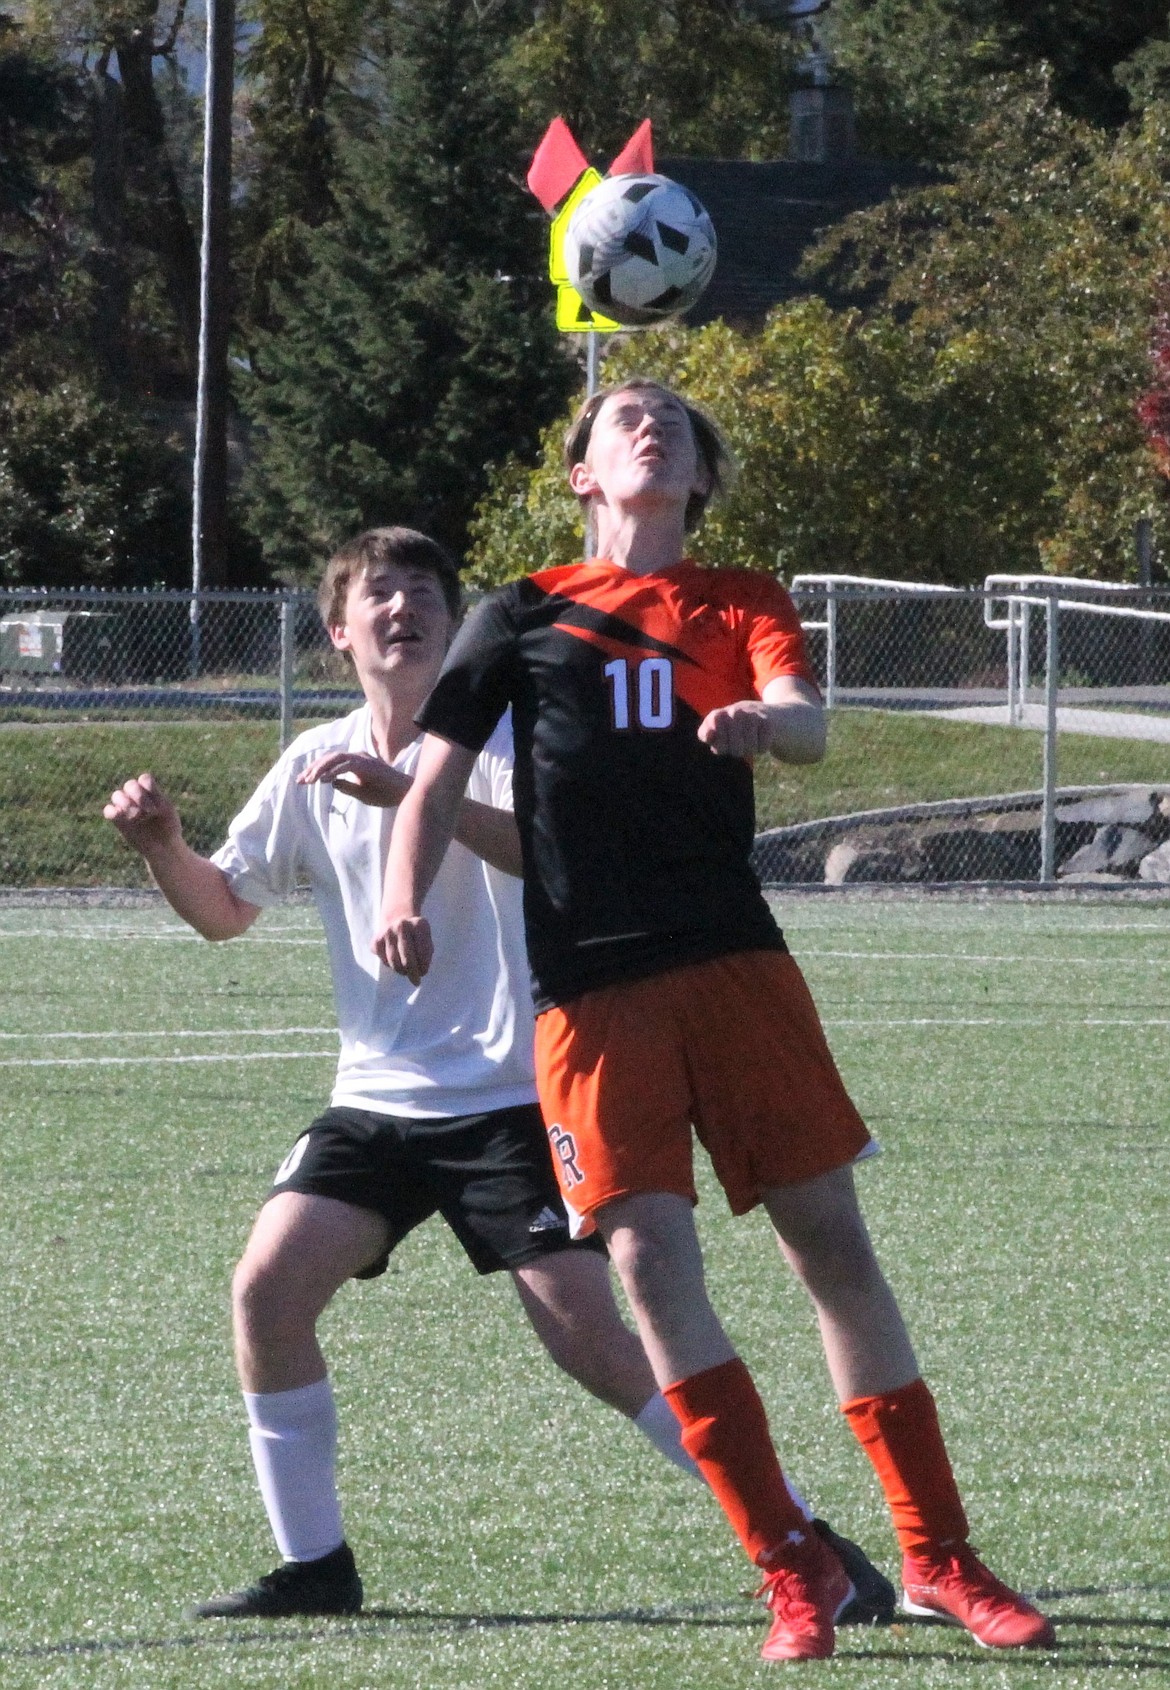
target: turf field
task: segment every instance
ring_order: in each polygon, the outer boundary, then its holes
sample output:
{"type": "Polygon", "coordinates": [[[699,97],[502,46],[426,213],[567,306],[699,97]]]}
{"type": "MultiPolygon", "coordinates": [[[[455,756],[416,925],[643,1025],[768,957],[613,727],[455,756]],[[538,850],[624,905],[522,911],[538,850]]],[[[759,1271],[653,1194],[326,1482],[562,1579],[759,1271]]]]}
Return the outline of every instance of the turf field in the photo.
{"type": "MultiPolygon", "coordinates": [[[[204,946],[162,910],[0,907],[0,1064],[4,1453],[0,1468],[0,1685],[205,1690],[250,1685],[282,1690],[553,1690],[721,1690],[790,1678],[859,1690],[1059,1685],[1064,1690],[1170,1683],[1170,1301],[1166,1246],[1170,1199],[1170,904],[882,902],[812,898],[786,906],[782,918],[818,996],[838,1058],[886,1153],[859,1174],[868,1213],[936,1390],[981,1549],[997,1569],[1039,1596],[1058,1621],[1059,1649],[1048,1657],[995,1657],[938,1625],[844,1632],[833,1663],[765,1668],[756,1655],[765,1620],[744,1594],[753,1581],[713,1503],[616,1418],[557,1376],[528,1333],[505,1281],[478,1282],[438,1225],[407,1240],[384,1281],[347,1289],[325,1322],[343,1427],[342,1490],[370,1607],[354,1621],[227,1624],[185,1620],[184,1603],[265,1571],[275,1560],[251,1475],[227,1346],[226,1290],[231,1267],[272,1168],[327,1095],[334,1046],[325,962],[310,908],[275,911],[231,947],[204,946]]],[[[894,1570],[893,1546],[869,1470],[833,1407],[809,1316],[756,1219],[730,1223],[707,1179],[700,1213],[716,1299],[760,1382],[788,1465],[824,1512],[894,1570]]]]}

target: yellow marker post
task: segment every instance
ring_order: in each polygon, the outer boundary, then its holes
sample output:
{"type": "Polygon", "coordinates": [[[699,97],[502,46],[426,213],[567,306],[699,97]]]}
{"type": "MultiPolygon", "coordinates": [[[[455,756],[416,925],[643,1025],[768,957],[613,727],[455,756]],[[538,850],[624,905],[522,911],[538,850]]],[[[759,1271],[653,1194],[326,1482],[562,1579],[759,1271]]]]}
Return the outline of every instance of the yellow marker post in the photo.
{"type": "Polygon", "coordinates": [[[557,288],[556,324],[559,331],[577,333],[596,331],[612,332],[623,326],[591,311],[569,277],[564,251],[565,239],[571,218],[581,200],[602,181],[601,174],[590,166],[581,176],[550,225],[549,276],[557,288]]]}

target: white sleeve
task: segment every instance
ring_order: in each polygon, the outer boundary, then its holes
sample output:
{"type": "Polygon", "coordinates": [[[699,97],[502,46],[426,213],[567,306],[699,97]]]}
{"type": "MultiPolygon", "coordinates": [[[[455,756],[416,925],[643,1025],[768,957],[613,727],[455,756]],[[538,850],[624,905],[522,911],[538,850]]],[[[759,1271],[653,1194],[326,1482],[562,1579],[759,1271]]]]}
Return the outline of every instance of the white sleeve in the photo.
{"type": "Polygon", "coordinates": [[[301,844],[303,837],[304,788],[296,786],[290,758],[282,758],[263,780],[230,825],[226,843],[210,858],[227,876],[233,891],[245,900],[262,907],[279,900],[296,889],[301,862],[301,844]]]}
{"type": "Polygon", "coordinates": [[[510,708],[501,719],[477,759],[477,771],[482,779],[481,792],[472,793],[491,806],[511,812],[514,808],[513,789],[514,752],[510,708]]]}

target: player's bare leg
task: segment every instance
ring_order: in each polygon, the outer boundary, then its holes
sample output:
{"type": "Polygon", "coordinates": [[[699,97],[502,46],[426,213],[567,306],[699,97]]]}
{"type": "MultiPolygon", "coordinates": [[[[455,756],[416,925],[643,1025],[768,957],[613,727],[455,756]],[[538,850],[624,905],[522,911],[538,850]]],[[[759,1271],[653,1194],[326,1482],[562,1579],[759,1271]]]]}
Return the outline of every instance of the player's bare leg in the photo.
{"type": "Polygon", "coordinates": [[[879,1266],[857,1200],[851,1168],[846,1167],[792,1186],[769,1190],[763,1199],[782,1251],[810,1295],[818,1318],[830,1374],[840,1402],[895,1390],[917,1378],[920,1371],[900,1310],[879,1266]]]}
{"type": "Polygon", "coordinates": [[[271,1198],[260,1211],[232,1282],[233,1324],[237,1369],[244,1392],[271,1393],[296,1389],[324,1379],[328,1370],[316,1336],[316,1321],[341,1285],[384,1252],[390,1239],[386,1221],[376,1212],[318,1195],[287,1191],[271,1198]]]}
{"type": "Polygon", "coordinates": [[[283,1563],[252,1586],[196,1605],[197,1617],[274,1617],[287,1614],[355,1612],[361,1606],[362,1588],[344,1533],[335,1483],[336,1415],[325,1362],[316,1337],[316,1321],[341,1284],[382,1255],[390,1239],[386,1221],[374,1212],[318,1195],[286,1192],[273,1197],[260,1212],[233,1281],[233,1317],[237,1365],[249,1419],[249,1438],[260,1489],[283,1563]]]}
{"type": "Polygon", "coordinates": [[[812,1180],[767,1192],[763,1198],[783,1252],[813,1300],[832,1379],[847,1419],[873,1464],[884,1490],[903,1553],[904,1605],[912,1612],[945,1618],[966,1627],[983,1645],[995,1647],[1048,1646],[1054,1641],[1051,1623],[986,1569],[969,1547],[967,1522],[943,1441],[933,1398],[922,1380],[900,1309],[878,1265],[857,1200],[851,1168],[846,1167],[812,1180]]]}
{"type": "Polygon", "coordinates": [[[639,1338],[622,1320],[613,1292],[608,1263],[602,1255],[589,1251],[566,1249],[512,1271],[517,1292],[534,1329],[553,1361],[591,1394],[634,1420],[657,1390],[654,1376],[639,1338]]]}
{"type": "Polygon", "coordinates": [[[854,1585],[792,1499],[772,1446],[765,1411],[746,1368],[736,1355],[707,1297],[701,1253],[689,1200],[673,1193],[635,1194],[604,1205],[595,1214],[628,1297],[653,1373],[679,1420],[683,1444],[696,1461],[751,1560],[760,1568],[773,1624],[763,1652],[768,1659],[817,1658],[833,1653],[835,1618],[855,1597],[854,1585]]]}

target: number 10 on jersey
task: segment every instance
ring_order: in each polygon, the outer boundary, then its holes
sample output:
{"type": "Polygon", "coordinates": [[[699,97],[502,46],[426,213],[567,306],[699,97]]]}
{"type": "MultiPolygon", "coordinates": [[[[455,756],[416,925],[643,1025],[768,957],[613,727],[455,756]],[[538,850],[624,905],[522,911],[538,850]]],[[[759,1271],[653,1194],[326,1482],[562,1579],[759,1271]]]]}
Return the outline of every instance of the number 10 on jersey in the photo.
{"type": "Polygon", "coordinates": [[[624,658],[615,659],[604,666],[603,672],[608,682],[612,725],[616,731],[626,731],[634,727],[649,730],[663,730],[672,727],[674,710],[673,669],[670,660],[660,657],[648,657],[635,664],[624,658]]]}

